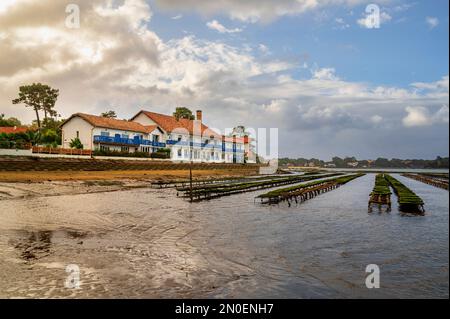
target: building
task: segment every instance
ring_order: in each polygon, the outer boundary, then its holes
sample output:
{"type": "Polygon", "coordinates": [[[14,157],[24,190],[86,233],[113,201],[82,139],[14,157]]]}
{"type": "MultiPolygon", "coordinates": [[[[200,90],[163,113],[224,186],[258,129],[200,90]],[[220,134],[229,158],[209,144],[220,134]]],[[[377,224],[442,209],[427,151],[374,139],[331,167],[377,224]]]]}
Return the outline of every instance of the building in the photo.
{"type": "Polygon", "coordinates": [[[79,138],[85,149],[128,152],[143,152],[151,154],[162,148],[168,148],[170,152],[170,158],[175,161],[183,161],[229,163],[245,163],[245,149],[249,139],[233,136],[223,136],[211,129],[202,122],[202,111],[197,111],[195,120],[177,119],[173,116],[147,111],[140,111],[128,121],[108,118],[81,113],[74,114],[61,125],[62,133],[62,148],[70,148],[71,141],[75,138],[79,138]]]}
{"type": "Polygon", "coordinates": [[[145,126],[138,123],[124,120],[120,120],[87,114],[81,113],[76,113],[71,116],[61,125],[62,133],[62,148],[70,148],[70,144],[73,139],[79,138],[82,144],[84,149],[93,150],[100,150],[130,152],[147,152],[156,151],[156,149],[165,147],[165,144],[159,142],[163,133],[156,125],[151,125],[145,126]]]}
{"type": "Polygon", "coordinates": [[[29,130],[29,128],[24,126],[19,127],[15,126],[13,127],[0,127],[0,134],[3,133],[8,134],[25,133],[29,130]]]}

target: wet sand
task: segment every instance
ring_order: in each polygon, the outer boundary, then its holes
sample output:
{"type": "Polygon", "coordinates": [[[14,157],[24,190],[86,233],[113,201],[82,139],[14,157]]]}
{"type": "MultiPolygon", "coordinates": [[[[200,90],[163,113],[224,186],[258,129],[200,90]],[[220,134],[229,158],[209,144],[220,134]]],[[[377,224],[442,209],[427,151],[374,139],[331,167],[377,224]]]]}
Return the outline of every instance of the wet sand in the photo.
{"type": "MultiPolygon", "coordinates": [[[[58,184],[50,183],[33,184],[33,192],[43,192],[43,196],[35,194],[26,199],[16,198],[1,201],[0,222],[0,298],[64,298],[73,297],[116,298],[203,297],[216,288],[236,279],[237,273],[243,272],[240,265],[228,266],[215,258],[212,252],[203,253],[200,243],[192,244],[188,236],[193,233],[201,231],[201,226],[196,223],[194,215],[187,210],[180,198],[180,206],[167,204],[168,195],[176,197],[172,190],[143,189],[136,193],[124,190],[99,194],[63,195],[58,184]],[[63,285],[68,275],[64,270],[69,263],[80,266],[81,289],[68,289],[63,285]],[[120,207],[120,202],[139,202],[143,196],[153,199],[144,208],[140,204],[139,209],[120,207]],[[58,195],[48,196],[52,189],[58,189],[58,195]]],[[[102,186],[81,186],[91,190],[102,186]]]]}

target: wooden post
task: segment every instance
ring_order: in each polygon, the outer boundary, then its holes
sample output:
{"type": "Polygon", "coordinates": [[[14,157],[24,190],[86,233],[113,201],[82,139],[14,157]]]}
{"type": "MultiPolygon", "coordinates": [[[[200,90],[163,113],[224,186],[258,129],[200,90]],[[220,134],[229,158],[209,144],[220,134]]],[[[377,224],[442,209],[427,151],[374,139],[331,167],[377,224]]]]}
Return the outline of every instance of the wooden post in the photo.
{"type": "Polygon", "coordinates": [[[193,191],[192,174],[192,170],[193,160],[192,156],[193,151],[192,146],[193,141],[193,137],[191,138],[192,142],[190,142],[190,163],[189,167],[190,175],[190,202],[193,202],[193,191]]]}

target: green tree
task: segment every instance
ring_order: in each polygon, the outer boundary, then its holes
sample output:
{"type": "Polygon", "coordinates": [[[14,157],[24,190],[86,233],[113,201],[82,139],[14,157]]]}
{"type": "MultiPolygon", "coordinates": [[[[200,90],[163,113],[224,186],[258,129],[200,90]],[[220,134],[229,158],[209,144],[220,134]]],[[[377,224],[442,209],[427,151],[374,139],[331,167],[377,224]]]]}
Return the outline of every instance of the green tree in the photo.
{"type": "Polygon", "coordinates": [[[33,108],[36,114],[36,118],[39,131],[41,128],[41,122],[39,114],[39,111],[44,111],[44,117],[47,118],[47,115],[54,116],[57,114],[54,108],[57,98],[59,94],[59,90],[51,88],[50,86],[39,83],[33,83],[32,85],[19,86],[19,97],[11,102],[14,104],[19,104],[23,103],[27,107],[33,108]]]}
{"type": "Polygon", "coordinates": [[[344,160],[339,157],[334,157],[333,156],[332,161],[336,166],[337,167],[346,167],[346,162],[345,164],[344,160]]]}
{"type": "Polygon", "coordinates": [[[173,114],[174,117],[178,120],[183,118],[184,119],[194,120],[195,118],[192,112],[192,111],[185,107],[177,107],[174,113],[173,114]]]}
{"type": "Polygon", "coordinates": [[[101,113],[101,116],[107,118],[117,118],[116,112],[112,110],[111,110],[101,113]]]}
{"type": "Polygon", "coordinates": [[[70,142],[70,147],[72,148],[79,149],[83,149],[84,147],[79,138],[77,137],[73,139],[70,142]]]}
{"type": "Polygon", "coordinates": [[[21,121],[14,117],[9,117],[11,118],[6,119],[4,114],[0,114],[0,126],[8,127],[21,126],[21,121]]]}

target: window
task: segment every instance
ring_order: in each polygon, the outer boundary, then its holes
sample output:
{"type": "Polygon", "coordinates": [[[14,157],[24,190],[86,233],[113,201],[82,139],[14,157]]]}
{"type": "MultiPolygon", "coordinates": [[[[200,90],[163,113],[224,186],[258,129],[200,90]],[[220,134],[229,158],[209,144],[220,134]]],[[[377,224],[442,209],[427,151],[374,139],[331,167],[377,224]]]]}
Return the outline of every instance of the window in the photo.
{"type": "Polygon", "coordinates": [[[109,132],[105,131],[102,131],[101,134],[101,136],[109,136],[109,132]]]}
{"type": "Polygon", "coordinates": [[[121,148],[121,152],[129,152],[129,147],[125,146],[122,146],[121,148]]]}
{"type": "Polygon", "coordinates": [[[184,150],[184,156],[185,158],[189,158],[189,155],[188,150],[184,150]]]}
{"type": "Polygon", "coordinates": [[[105,151],[109,151],[110,150],[109,146],[100,145],[100,150],[105,151]]]}
{"type": "Polygon", "coordinates": [[[129,137],[129,135],[127,134],[122,134],[121,137],[125,139],[128,139],[129,137]]]}
{"type": "Polygon", "coordinates": [[[177,139],[178,142],[181,142],[182,141],[182,137],[180,134],[177,139]]]}
{"type": "Polygon", "coordinates": [[[177,150],[177,155],[178,157],[182,157],[182,150],[180,149],[177,150]]]}
{"type": "Polygon", "coordinates": [[[79,138],[79,131],[76,131],[76,137],[79,138]]]}

